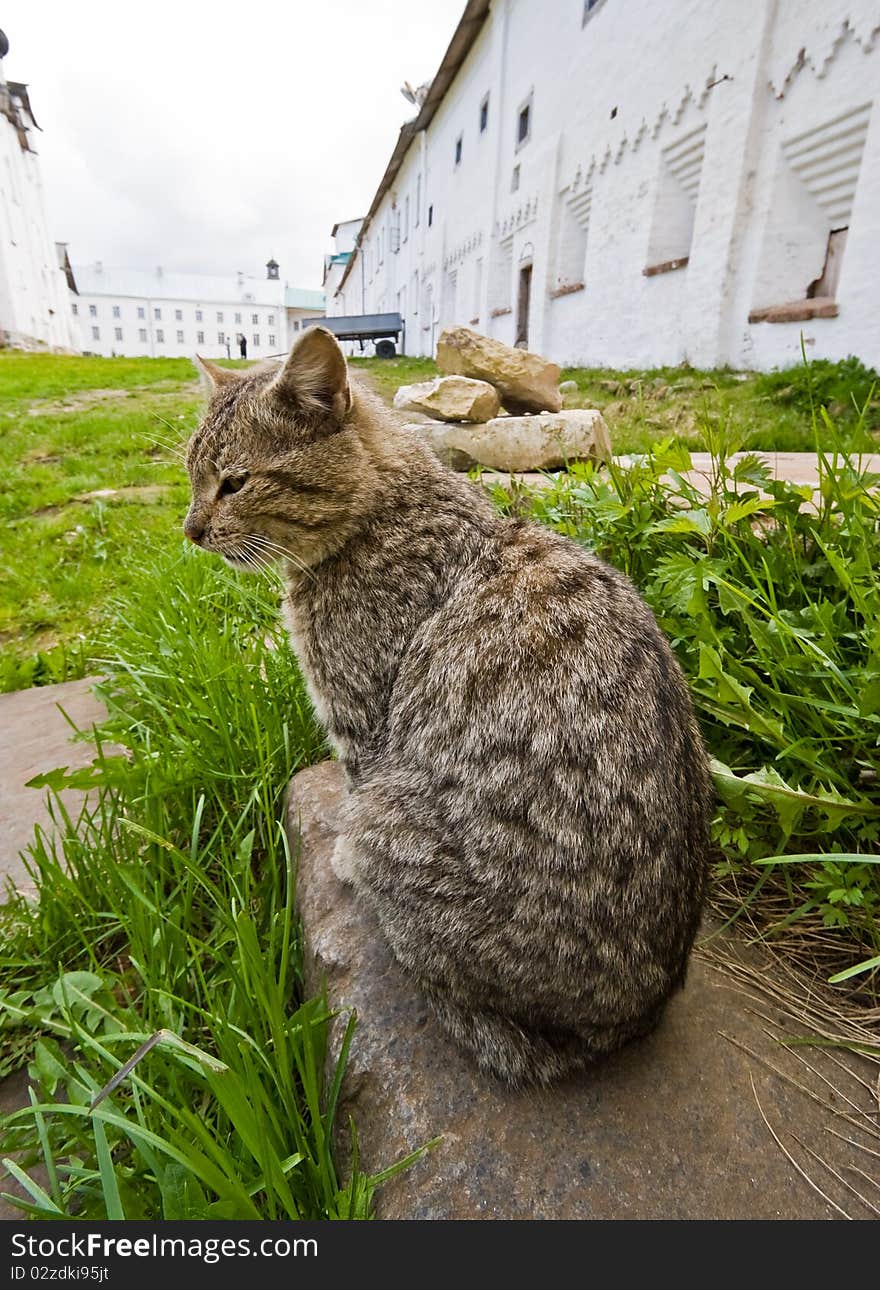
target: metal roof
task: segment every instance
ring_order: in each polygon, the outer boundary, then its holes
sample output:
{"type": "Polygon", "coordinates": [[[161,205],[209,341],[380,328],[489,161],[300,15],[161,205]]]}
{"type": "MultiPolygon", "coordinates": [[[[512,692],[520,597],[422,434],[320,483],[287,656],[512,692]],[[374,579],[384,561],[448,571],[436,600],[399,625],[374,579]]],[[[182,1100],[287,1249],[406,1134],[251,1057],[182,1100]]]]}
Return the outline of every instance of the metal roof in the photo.
{"type": "Polygon", "coordinates": [[[198,303],[251,303],[280,306],[283,287],[278,280],[249,277],[242,274],[214,275],[186,273],[154,269],[150,270],[76,264],[74,272],[80,295],[102,295],[190,301],[198,303]]]}
{"type": "MultiPolygon", "coordinates": [[[[359,250],[375,213],[396,178],[414,138],[429,126],[477,38],[489,14],[492,0],[467,0],[464,10],[437,72],[417,116],[402,126],[393,152],[356,240],[355,249],[359,250]]],[[[353,255],[340,281],[337,291],[342,289],[355,262],[353,255]]]]}
{"type": "Polygon", "coordinates": [[[284,303],[287,308],[294,308],[313,309],[323,311],[325,307],[325,296],[324,291],[292,287],[285,287],[284,303]]]}

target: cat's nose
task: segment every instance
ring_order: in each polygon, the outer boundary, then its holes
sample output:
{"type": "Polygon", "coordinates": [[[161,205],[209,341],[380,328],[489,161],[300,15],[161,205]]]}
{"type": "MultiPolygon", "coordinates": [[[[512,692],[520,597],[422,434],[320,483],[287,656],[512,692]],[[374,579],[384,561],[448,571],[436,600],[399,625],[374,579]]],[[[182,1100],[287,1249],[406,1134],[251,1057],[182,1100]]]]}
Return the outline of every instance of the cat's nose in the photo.
{"type": "Polygon", "coordinates": [[[192,515],[188,515],[183,526],[185,536],[195,544],[199,544],[204,536],[206,526],[200,522],[192,515]]]}

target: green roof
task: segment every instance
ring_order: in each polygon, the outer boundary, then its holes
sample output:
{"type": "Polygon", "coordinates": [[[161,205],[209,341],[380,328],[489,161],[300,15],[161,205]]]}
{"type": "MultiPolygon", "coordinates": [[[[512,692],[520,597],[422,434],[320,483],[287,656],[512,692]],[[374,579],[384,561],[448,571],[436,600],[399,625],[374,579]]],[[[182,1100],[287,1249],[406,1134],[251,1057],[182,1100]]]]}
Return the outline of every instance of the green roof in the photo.
{"type": "Polygon", "coordinates": [[[324,311],[325,307],[325,296],[323,291],[291,287],[285,287],[285,306],[289,308],[298,308],[324,311]]]}

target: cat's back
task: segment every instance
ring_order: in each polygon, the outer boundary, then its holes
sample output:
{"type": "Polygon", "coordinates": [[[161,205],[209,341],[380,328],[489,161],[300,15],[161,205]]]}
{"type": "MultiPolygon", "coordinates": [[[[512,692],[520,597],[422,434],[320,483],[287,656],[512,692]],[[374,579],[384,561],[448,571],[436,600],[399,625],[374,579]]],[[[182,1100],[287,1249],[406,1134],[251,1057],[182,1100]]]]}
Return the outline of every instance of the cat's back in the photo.
{"type": "Polygon", "coordinates": [[[509,521],[501,525],[475,561],[461,572],[447,600],[416,634],[396,687],[396,698],[407,705],[423,700],[425,717],[461,734],[473,722],[475,705],[486,715],[494,707],[499,731],[553,714],[555,727],[569,718],[582,729],[585,721],[624,723],[633,742],[652,717],[665,727],[677,723],[694,731],[689,698],[681,671],[657,623],[628,579],[573,541],[529,522],[509,521]]]}

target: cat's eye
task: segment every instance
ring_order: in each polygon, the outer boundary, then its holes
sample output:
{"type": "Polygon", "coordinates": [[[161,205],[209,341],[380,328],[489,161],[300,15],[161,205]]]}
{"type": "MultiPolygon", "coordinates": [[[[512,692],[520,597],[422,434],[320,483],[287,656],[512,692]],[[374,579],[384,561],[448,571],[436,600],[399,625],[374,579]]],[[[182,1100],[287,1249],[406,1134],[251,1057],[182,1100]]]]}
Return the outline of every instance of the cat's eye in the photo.
{"type": "Polygon", "coordinates": [[[239,492],[244,486],[247,481],[248,477],[247,473],[227,475],[221,481],[218,491],[218,496],[227,496],[239,492]]]}

